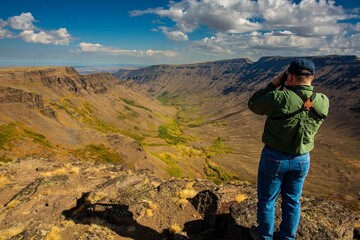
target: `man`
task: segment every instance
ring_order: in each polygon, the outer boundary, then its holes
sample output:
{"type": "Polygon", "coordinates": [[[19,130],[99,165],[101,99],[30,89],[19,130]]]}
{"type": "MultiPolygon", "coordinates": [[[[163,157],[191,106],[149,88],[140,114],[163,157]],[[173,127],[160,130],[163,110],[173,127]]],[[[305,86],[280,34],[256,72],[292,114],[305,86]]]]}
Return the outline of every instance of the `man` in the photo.
{"type": "Polygon", "coordinates": [[[284,239],[294,239],[300,219],[300,199],[305,178],[309,170],[310,162],[310,152],[314,146],[314,138],[318,129],[323,122],[328,113],[329,101],[325,95],[320,93],[313,94],[312,80],[314,80],[315,66],[310,59],[300,58],[291,62],[287,71],[275,77],[266,87],[255,92],[248,102],[249,109],[258,115],[267,115],[265,126],[262,139],[265,145],[262,151],[258,171],[258,205],[257,214],[258,220],[257,239],[273,239],[275,211],[275,206],[278,196],[282,195],[282,219],[277,238],[284,239]],[[277,90],[279,86],[283,85],[285,80],[287,91],[277,90]]]}

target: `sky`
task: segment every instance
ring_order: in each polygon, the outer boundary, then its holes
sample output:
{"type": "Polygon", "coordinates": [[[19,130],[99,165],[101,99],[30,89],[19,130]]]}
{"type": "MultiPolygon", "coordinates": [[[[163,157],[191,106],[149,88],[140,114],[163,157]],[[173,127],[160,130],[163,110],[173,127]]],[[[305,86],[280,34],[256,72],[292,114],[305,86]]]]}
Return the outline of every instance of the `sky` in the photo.
{"type": "Polygon", "coordinates": [[[360,56],[360,0],[189,0],[86,0],[64,0],[60,1],[38,0],[0,0],[0,64],[27,65],[81,65],[85,66],[98,65],[134,65],[181,64],[238,58],[248,58],[254,62],[263,56],[289,56],[352,55],[360,56]]]}

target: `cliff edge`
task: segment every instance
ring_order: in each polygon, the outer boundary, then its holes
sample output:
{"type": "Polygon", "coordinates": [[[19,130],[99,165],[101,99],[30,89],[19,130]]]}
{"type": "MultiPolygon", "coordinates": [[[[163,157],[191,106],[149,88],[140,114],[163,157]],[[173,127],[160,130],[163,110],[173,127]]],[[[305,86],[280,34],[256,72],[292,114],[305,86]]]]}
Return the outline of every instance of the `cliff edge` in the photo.
{"type": "MultiPolygon", "coordinates": [[[[0,239],[165,239],[251,239],[249,232],[250,227],[256,224],[256,190],[253,184],[238,181],[217,185],[207,180],[173,179],[162,179],[145,170],[136,172],[126,169],[124,165],[111,163],[80,162],[62,163],[48,159],[39,159],[31,157],[0,165],[0,196],[0,239]]],[[[302,216],[297,239],[359,239],[359,214],[333,201],[314,198],[302,198],[302,216]]],[[[277,220],[281,213],[277,211],[277,220]]],[[[278,219],[275,226],[279,226],[278,219]]]]}

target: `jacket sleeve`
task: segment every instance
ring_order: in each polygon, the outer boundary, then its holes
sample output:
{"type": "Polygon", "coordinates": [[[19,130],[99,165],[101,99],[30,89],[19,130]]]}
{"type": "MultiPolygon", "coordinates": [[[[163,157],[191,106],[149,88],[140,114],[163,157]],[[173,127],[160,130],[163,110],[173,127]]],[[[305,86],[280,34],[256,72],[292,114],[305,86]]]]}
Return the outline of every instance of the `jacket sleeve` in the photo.
{"type": "Polygon", "coordinates": [[[275,96],[274,92],[277,88],[271,83],[269,83],[266,87],[255,92],[250,98],[248,102],[248,106],[251,111],[257,114],[262,115],[268,115],[271,111],[274,105],[275,96]]]}

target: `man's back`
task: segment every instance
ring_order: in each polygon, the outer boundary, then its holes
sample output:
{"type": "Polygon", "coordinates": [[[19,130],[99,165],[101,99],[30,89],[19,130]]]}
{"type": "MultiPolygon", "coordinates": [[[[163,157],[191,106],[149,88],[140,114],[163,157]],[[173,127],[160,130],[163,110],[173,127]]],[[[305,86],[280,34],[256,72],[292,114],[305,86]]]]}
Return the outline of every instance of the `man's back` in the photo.
{"type": "MultiPolygon", "coordinates": [[[[285,153],[296,154],[301,154],[309,152],[314,148],[314,138],[317,131],[324,120],[314,111],[301,111],[290,117],[286,118],[284,117],[296,112],[303,107],[304,101],[293,91],[289,90],[285,91],[279,90],[274,90],[275,88],[269,84],[267,88],[269,91],[260,90],[251,97],[249,101],[249,109],[258,114],[268,116],[265,125],[262,141],[270,147],[285,153]]],[[[313,106],[322,116],[328,116],[329,100],[324,94],[316,93],[316,96],[313,102],[313,106]]],[[[313,86],[307,86],[299,85],[293,87],[299,90],[309,99],[313,92],[313,86]]]]}

